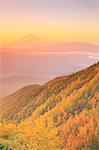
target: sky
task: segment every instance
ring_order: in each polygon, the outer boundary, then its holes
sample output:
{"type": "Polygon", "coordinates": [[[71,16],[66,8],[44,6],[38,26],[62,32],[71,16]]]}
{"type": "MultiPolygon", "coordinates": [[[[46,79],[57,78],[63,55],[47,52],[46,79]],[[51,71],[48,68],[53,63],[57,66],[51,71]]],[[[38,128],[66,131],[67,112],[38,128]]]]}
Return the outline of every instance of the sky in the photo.
{"type": "Polygon", "coordinates": [[[43,84],[48,81],[58,76],[72,73],[84,68],[93,64],[99,60],[99,0],[0,0],[0,96],[4,96],[10,94],[20,88],[29,84],[43,84]]]}
{"type": "Polygon", "coordinates": [[[99,28],[98,30],[99,22],[99,0],[0,0],[0,44],[4,44],[9,43],[21,37],[30,33],[34,34],[40,38],[49,41],[53,42],[74,41],[78,41],[90,43],[98,43],[99,41],[99,28]]]}

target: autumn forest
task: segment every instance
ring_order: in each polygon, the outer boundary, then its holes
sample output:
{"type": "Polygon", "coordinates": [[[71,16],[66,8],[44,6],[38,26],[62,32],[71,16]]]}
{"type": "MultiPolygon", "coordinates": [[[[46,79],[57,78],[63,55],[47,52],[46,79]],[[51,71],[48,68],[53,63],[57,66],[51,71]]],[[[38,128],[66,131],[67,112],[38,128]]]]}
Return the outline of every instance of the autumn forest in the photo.
{"type": "Polygon", "coordinates": [[[97,63],[87,68],[75,73],[70,74],[72,75],[58,77],[50,81],[43,85],[33,85],[27,86],[6,97],[1,100],[0,111],[0,150],[98,150],[99,148],[99,61],[97,63]]]}

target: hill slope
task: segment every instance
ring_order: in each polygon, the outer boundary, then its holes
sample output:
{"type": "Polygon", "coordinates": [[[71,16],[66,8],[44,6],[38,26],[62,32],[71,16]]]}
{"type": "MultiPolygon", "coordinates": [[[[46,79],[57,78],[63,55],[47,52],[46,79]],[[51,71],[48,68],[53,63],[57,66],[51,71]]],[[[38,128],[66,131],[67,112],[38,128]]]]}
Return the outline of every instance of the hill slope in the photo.
{"type": "MultiPolygon", "coordinates": [[[[95,64],[88,68],[80,71],[71,75],[59,77],[49,82],[42,86],[32,86],[26,87],[9,96],[5,98],[6,102],[1,105],[0,109],[1,121],[5,122],[2,126],[2,131],[0,131],[3,135],[3,140],[6,132],[8,137],[6,141],[2,141],[2,143],[6,143],[10,141],[12,145],[12,142],[8,135],[12,130],[15,138],[16,133],[20,135],[20,141],[24,144],[20,145],[25,148],[30,150],[34,149],[43,150],[74,150],[97,150],[99,147],[98,135],[99,131],[99,73],[99,63],[95,64]],[[11,123],[18,123],[17,127],[8,124],[8,122],[6,126],[6,121],[11,123]],[[21,141],[26,141],[26,145],[24,142],[21,141]]],[[[16,139],[17,146],[20,146],[17,141],[16,139]]]]}
{"type": "MultiPolygon", "coordinates": [[[[4,98],[3,101],[7,101],[0,107],[0,115],[3,120],[7,120],[12,121],[18,123],[23,120],[30,116],[35,109],[39,106],[42,106],[43,104],[47,105],[45,109],[51,109],[57,104],[65,98],[66,98],[75,94],[76,91],[78,97],[78,92],[83,89],[84,88],[84,91],[82,93],[83,96],[85,92],[85,97],[90,97],[90,94],[87,94],[90,92],[91,88],[91,86],[89,89],[87,84],[89,84],[94,80],[95,80],[92,86],[92,89],[96,87],[97,85],[98,79],[98,73],[99,63],[96,64],[84,70],[78,72],[74,74],[67,76],[58,77],[42,86],[33,85],[25,87],[19,90],[11,95],[4,98]],[[87,89],[86,89],[83,87],[87,86],[87,89]],[[95,78],[97,79],[94,79],[95,78]]],[[[46,111],[44,110],[43,110],[41,111],[46,111]]]]}
{"type": "Polygon", "coordinates": [[[3,115],[9,120],[13,120],[12,121],[16,120],[18,121],[19,119],[17,115],[17,113],[23,109],[30,101],[31,104],[31,96],[32,98],[32,102],[34,105],[35,101],[34,103],[34,98],[37,96],[41,89],[41,86],[37,85],[29,85],[31,86],[24,87],[21,89],[17,91],[11,95],[8,96],[1,99],[1,103],[3,103],[0,108],[0,115],[4,114],[3,115]]]}

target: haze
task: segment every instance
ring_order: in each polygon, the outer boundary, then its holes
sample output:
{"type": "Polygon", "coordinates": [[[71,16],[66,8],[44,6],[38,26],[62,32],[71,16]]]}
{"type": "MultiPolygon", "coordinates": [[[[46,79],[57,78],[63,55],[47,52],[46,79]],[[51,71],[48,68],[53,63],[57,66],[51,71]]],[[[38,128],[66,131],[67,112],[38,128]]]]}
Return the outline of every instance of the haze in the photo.
{"type": "Polygon", "coordinates": [[[20,88],[29,84],[43,84],[51,79],[58,76],[63,75],[69,74],[92,64],[99,60],[99,11],[99,0],[34,0],[0,0],[0,96],[4,96],[10,94],[20,88]]]}

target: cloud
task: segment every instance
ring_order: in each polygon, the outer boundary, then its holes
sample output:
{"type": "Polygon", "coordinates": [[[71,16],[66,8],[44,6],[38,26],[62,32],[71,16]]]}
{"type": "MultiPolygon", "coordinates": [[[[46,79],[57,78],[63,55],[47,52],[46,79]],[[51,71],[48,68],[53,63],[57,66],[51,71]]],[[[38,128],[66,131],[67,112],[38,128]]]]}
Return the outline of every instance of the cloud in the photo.
{"type": "Polygon", "coordinates": [[[81,55],[88,55],[88,57],[91,56],[95,57],[99,57],[99,53],[85,52],[74,51],[66,52],[58,52],[52,51],[48,52],[42,51],[38,51],[40,52],[34,52],[31,54],[43,54],[47,55],[45,54],[58,55],[70,55],[68,54],[74,55],[78,55],[76,54],[81,55]]]}
{"type": "Polygon", "coordinates": [[[99,60],[99,54],[95,55],[91,55],[87,57],[91,59],[99,60]]]}

